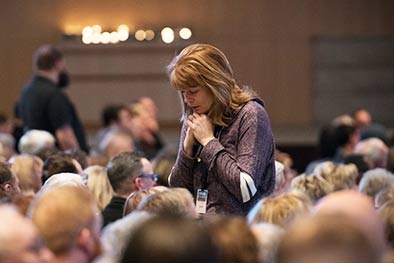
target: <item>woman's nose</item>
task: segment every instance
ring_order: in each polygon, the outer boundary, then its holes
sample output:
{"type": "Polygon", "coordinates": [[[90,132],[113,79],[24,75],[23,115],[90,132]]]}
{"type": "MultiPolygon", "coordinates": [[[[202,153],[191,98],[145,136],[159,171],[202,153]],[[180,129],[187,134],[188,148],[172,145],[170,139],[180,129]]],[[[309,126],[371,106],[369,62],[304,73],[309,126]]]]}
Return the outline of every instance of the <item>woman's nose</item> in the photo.
{"type": "Polygon", "coordinates": [[[185,93],[184,96],[184,102],[187,104],[192,102],[192,98],[188,95],[185,93]]]}

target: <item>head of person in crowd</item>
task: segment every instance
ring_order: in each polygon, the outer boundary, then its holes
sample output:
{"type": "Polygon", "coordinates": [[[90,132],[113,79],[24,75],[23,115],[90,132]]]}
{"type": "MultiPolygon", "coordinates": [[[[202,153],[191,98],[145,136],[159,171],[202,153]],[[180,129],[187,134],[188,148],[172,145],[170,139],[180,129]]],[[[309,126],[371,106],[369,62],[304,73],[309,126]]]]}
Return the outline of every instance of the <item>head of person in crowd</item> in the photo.
{"type": "Polygon", "coordinates": [[[42,193],[47,191],[53,189],[64,186],[71,186],[83,188],[86,188],[86,184],[83,180],[81,176],[78,174],[73,173],[69,173],[65,172],[67,173],[60,173],[52,175],[49,179],[45,181],[45,182],[41,188],[39,193],[42,193]]]}
{"type": "Polygon", "coordinates": [[[15,141],[14,137],[10,134],[4,133],[0,133],[0,143],[2,146],[1,156],[2,156],[6,161],[10,159],[15,153],[14,147],[15,141]]]}
{"type": "Polygon", "coordinates": [[[293,163],[294,163],[292,158],[288,153],[280,151],[281,150],[276,149],[275,152],[275,160],[283,164],[285,168],[290,169],[293,167],[293,163]]]}
{"type": "Polygon", "coordinates": [[[284,152],[278,151],[280,150],[275,150],[275,168],[278,169],[279,171],[276,171],[276,177],[277,181],[275,183],[275,189],[274,193],[281,194],[286,192],[289,190],[292,179],[297,175],[296,171],[292,169],[293,165],[293,161],[290,155],[284,152]],[[283,177],[280,171],[281,170],[281,166],[280,164],[284,165],[283,166],[283,177]],[[277,162],[279,163],[277,168],[277,162]]]}
{"type": "Polygon", "coordinates": [[[131,116],[129,110],[126,105],[120,104],[109,104],[103,108],[101,115],[101,120],[103,128],[104,127],[123,127],[125,128],[129,126],[125,123],[129,123],[131,116]]]}
{"type": "Polygon", "coordinates": [[[227,126],[232,117],[234,112],[239,110],[245,102],[256,96],[254,92],[246,87],[242,89],[236,83],[231,66],[224,53],[217,48],[207,44],[195,44],[187,47],[177,56],[173,60],[167,67],[169,77],[172,86],[179,91],[183,112],[182,121],[186,120],[191,113],[206,114],[211,120],[214,125],[227,126]],[[194,96],[200,88],[202,92],[196,97],[194,96]]]}
{"type": "Polygon", "coordinates": [[[394,185],[388,185],[381,189],[375,196],[374,200],[375,208],[377,209],[384,205],[387,202],[394,201],[394,185]]]}
{"type": "MultiPolygon", "coordinates": [[[[71,149],[64,151],[65,153],[73,158],[73,160],[76,160],[78,164],[77,165],[79,164],[82,170],[87,168],[89,163],[88,156],[85,152],[80,149],[74,148],[76,149],[71,149]]],[[[77,168],[79,168],[78,166],[77,168]]]]}
{"type": "Polygon", "coordinates": [[[262,222],[271,223],[279,226],[284,227],[290,223],[296,218],[311,213],[312,205],[308,197],[301,193],[292,192],[274,197],[270,197],[264,198],[261,202],[257,203],[257,210],[252,209],[248,215],[248,219],[249,223],[258,223],[262,222]]]}
{"type": "Polygon", "coordinates": [[[335,137],[337,149],[336,154],[333,159],[339,162],[343,162],[343,159],[347,156],[353,153],[354,148],[356,145],[360,140],[360,135],[359,131],[356,127],[355,125],[347,124],[341,124],[337,126],[335,126],[335,137]]]}
{"type": "Polygon", "coordinates": [[[155,186],[157,178],[155,174],[153,174],[153,170],[152,166],[149,161],[138,153],[128,152],[124,152],[117,155],[108,163],[107,167],[107,171],[108,177],[115,194],[126,198],[133,192],[149,188],[155,186]]]}
{"type": "Polygon", "coordinates": [[[18,145],[18,149],[21,154],[28,154],[35,155],[44,149],[52,149],[56,148],[55,143],[55,137],[50,133],[46,131],[42,130],[29,130],[22,136],[20,140],[18,145]]]}
{"type": "Polygon", "coordinates": [[[335,128],[333,125],[329,124],[322,127],[319,131],[319,140],[318,145],[319,157],[323,159],[326,158],[333,158],[335,155],[337,149],[337,145],[335,133],[335,128]]]}
{"type": "Polygon", "coordinates": [[[344,164],[353,164],[357,167],[358,173],[356,181],[357,186],[358,185],[364,173],[370,169],[365,156],[364,156],[360,154],[351,154],[344,158],[344,164]]]}
{"type": "Polygon", "coordinates": [[[0,229],[0,262],[5,263],[52,263],[53,255],[47,248],[39,235],[37,230],[30,220],[29,220],[20,214],[14,206],[2,204],[4,205],[0,205],[0,216],[1,220],[0,229]]]}
{"type": "Polygon", "coordinates": [[[215,246],[213,244],[207,229],[201,225],[197,224],[195,220],[177,217],[155,217],[143,223],[133,234],[128,242],[123,256],[120,262],[183,262],[210,263],[221,262],[218,258],[215,246]]]}
{"type": "Polygon", "coordinates": [[[314,169],[313,173],[320,176],[329,182],[333,187],[335,191],[347,189],[352,189],[356,187],[356,182],[358,174],[357,167],[353,164],[343,165],[345,164],[336,164],[330,161],[326,161],[328,162],[323,162],[317,165],[314,169]]]}
{"type": "Polygon", "coordinates": [[[297,220],[288,230],[279,246],[277,257],[275,262],[280,263],[313,262],[357,262],[361,263],[376,262],[380,262],[381,254],[377,254],[371,245],[367,237],[360,227],[354,224],[353,219],[345,214],[339,213],[334,214],[327,214],[304,218],[297,220]]]}
{"type": "MultiPolygon", "coordinates": [[[[351,190],[343,190],[332,193],[321,199],[314,208],[314,213],[320,215],[335,215],[339,213],[350,217],[352,224],[358,227],[368,239],[371,249],[376,256],[382,256],[385,246],[382,223],[376,211],[371,198],[359,192],[351,190]]],[[[371,262],[381,262],[379,261],[368,261],[371,262]]],[[[337,218],[335,221],[339,221],[337,218]]]]}
{"type": "Polygon", "coordinates": [[[33,195],[39,191],[42,185],[41,178],[43,167],[43,161],[39,158],[35,156],[31,155],[20,155],[12,157],[8,162],[11,163],[11,169],[19,179],[19,186],[21,190],[24,195],[33,195]]]}
{"type": "Polygon", "coordinates": [[[253,233],[256,237],[258,242],[259,250],[259,262],[266,263],[274,263],[276,256],[278,247],[282,239],[285,234],[285,230],[282,228],[276,225],[268,223],[258,223],[250,226],[253,233]]]}
{"type": "Polygon", "coordinates": [[[6,163],[0,162],[0,199],[3,198],[10,198],[11,200],[15,197],[21,194],[21,190],[19,186],[19,180],[17,176],[15,174],[10,168],[8,163],[6,163]]]}
{"type": "Polygon", "coordinates": [[[158,108],[154,100],[150,97],[145,96],[140,98],[138,100],[144,107],[149,114],[153,119],[157,119],[158,108]]]}
{"type": "Polygon", "coordinates": [[[77,174],[81,173],[81,168],[78,162],[71,157],[71,156],[66,154],[62,152],[60,152],[56,154],[48,157],[45,161],[43,166],[42,183],[43,181],[43,185],[47,179],[48,180],[52,175],[60,173],[72,173],[77,174]]]}
{"type": "Polygon", "coordinates": [[[362,108],[357,108],[359,109],[354,110],[352,114],[353,119],[354,118],[356,126],[360,129],[370,126],[372,124],[372,120],[371,115],[366,109],[362,108]]]}
{"type": "Polygon", "coordinates": [[[138,206],[143,199],[148,196],[159,192],[166,191],[170,188],[168,188],[163,186],[155,186],[149,188],[134,192],[129,195],[124,205],[124,210],[123,214],[124,216],[136,210],[137,210],[138,206]]]}
{"type": "Polygon", "coordinates": [[[117,262],[121,262],[124,252],[130,238],[133,234],[144,222],[153,217],[153,215],[144,211],[134,211],[128,215],[108,225],[102,230],[101,241],[102,241],[103,253],[101,257],[97,261],[98,263],[117,262]]]}
{"type": "Polygon", "coordinates": [[[87,187],[95,199],[100,210],[104,209],[110,201],[113,195],[113,190],[108,178],[107,173],[105,167],[95,165],[87,168],[83,171],[88,175],[87,187]]]}
{"type": "Polygon", "coordinates": [[[331,121],[331,125],[336,126],[336,127],[341,125],[354,126],[355,126],[355,121],[353,117],[351,115],[347,114],[342,114],[337,116],[331,121]]]}
{"type": "Polygon", "coordinates": [[[29,214],[48,247],[54,254],[59,262],[92,262],[101,252],[100,232],[102,221],[101,215],[98,211],[95,201],[87,189],[71,186],[63,186],[46,191],[38,196],[33,202],[29,214]]]}
{"type": "Polygon", "coordinates": [[[365,156],[370,169],[377,168],[385,168],[387,163],[388,153],[388,148],[383,141],[377,138],[369,138],[359,142],[355,147],[354,149],[354,153],[359,154],[365,156]]]}
{"type": "Polygon", "coordinates": [[[121,153],[126,152],[130,152],[134,151],[134,142],[132,136],[127,132],[123,130],[120,130],[116,129],[108,132],[100,143],[99,147],[99,151],[109,160],[121,153]]]}
{"type": "Polygon", "coordinates": [[[285,193],[289,190],[292,179],[296,176],[296,172],[292,170],[292,169],[280,162],[276,160],[275,161],[275,176],[276,174],[275,187],[274,192],[270,195],[272,196],[279,195],[285,193]]]}
{"type": "MultiPolygon", "coordinates": [[[[133,123],[138,126],[139,124],[141,131],[139,132],[151,134],[154,132],[158,132],[159,130],[159,125],[157,119],[151,109],[147,107],[148,106],[139,101],[138,101],[130,105],[130,111],[133,119],[133,123]]],[[[143,136],[147,136],[147,134],[139,134],[143,137],[140,139],[149,139],[143,136]]]]}
{"type": "Polygon", "coordinates": [[[64,88],[68,86],[70,80],[69,75],[66,69],[65,61],[64,60],[63,55],[60,50],[50,45],[42,45],[37,49],[33,55],[33,69],[36,75],[40,75],[49,79],[56,83],[59,88],[64,88]]]}
{"type": "Polygon", "coordinates": [[[132,118],[132,122],[130,128],[131,133],[135,141],[135,147],[140,151],[144,152],[144,153],[148,159],[152,160],[163,147],[163,143],[160,138],[159,133],[159,125],[157,120],[151,114],[141,102],[136,102],[130,105],[130,110],[132,118]]]}
{"type": "Polygon", "coordinates": [[[358,190],[373,199],[374,199],[378,192],[385,188],[389,186],[394,187],[394,174],[391,173],[384,169],[380,168],[376,168],[368,171],[365,173],[359,184],[358,190]]]}
{"type": "Polygon", "coordinates": [[[41,159],[44,162],[51,156],[55,155],[61,152],[62,151],[57,148],[44,148],[40,150],[35,154],[35,155],[41,159]]]}
{"type": "Polygon", "coordinates": [[[177,151],[178,151],[177,147],[169,146],[167,146],[160,151],[153,160],[152,163],[154,171],[158,176],[158,185],[168,186],[168,178],[175,163],[177,155],[177,151]]]}
{"type": "Polygon", "coordinates": [[[138,210],[143,210],[151,213],[156,214],[163,216],[183,217],[196,219],[198,216],[195,205],[193,197],[187,189],[183,188],[169,188],[168,190],[155,193],[146,197],[142,199],[138,206],[138,210]]]}
{"type": "Polygon", "coordinates": [[[14,126],[12,121],[7,115],[2,112],[0,112],[0,133],[12,134],[14,126]]]}
{"type": "Polygon", "coordinates": [[[384,233],[387,244],[390,249],[394,249],[394,200],[391,200],[382,205],[378,210],[378,213],[383,223],[384,227],[384,233]]]}
{"type": "Polygon", "coordinates": [[[291,191],[298,191],[306,195],[311,200],[314,205],[317,201],[321,198],[334,191],[334,186],[328,181],[320,175],[312,174],[302,174],[292,179],[291,185],[291,191]]]}
{"type": "Polygon", "coordinates": [[[244,218],[240,217],[215,217],[217,218],[212,218],[207,221],[208,227],[214,243],[217,247],[220,259],[221,262],[238,263],[254,263],[259,261],[259,248],[258,241],[244,218]]]}

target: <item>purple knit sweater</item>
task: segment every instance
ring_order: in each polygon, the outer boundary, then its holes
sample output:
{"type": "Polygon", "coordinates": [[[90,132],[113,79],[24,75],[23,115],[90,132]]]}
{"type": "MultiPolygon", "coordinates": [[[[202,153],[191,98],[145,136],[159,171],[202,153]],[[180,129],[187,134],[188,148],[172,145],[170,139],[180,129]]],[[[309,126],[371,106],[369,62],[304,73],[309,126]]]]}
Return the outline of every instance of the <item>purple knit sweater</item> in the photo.
{"type": "Polygon", "coordinates": [[[201,177],[207,173],[207,185],[208,195],[207,214],[223,214],[246,215],[253,205],[264,196],[268,195],[273,191],[275,183],[274,152],[274,141],[269,118],[260,100],[252,100],[245,104],[233,118],[233,122],[227,127],[222,127],[212,140],[203,148],[200,144],[200,149],[193,158],[189,158],[182,149],[187,129],[187,122],[183,123],[177,160],[170,176],[170,185],[174,187],[186,187],[195,197],[198,189],[202,187],[201,177]]]}

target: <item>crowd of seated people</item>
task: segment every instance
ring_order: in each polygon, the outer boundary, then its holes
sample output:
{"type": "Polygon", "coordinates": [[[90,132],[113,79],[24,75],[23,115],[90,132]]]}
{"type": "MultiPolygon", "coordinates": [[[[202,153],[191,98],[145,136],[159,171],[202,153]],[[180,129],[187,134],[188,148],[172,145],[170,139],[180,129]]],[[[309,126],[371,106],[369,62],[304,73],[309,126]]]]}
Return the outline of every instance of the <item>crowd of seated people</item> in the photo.
{"type": "Polygon", "coordinates": [[[293,161],[288,154],[276,150],[275,157],[276,180],[274,193],[260,200],[245,216],[224,215],[204,216],[197,213],[195,195],[184,188],[171,188],[167,179],[176,158],[177,147],[164,147],[158,131],[156,106],[147,98],[143,98],[130,107],[114,104],[103,111],[103,129],[99,132],[89,154],[74,148],[63,152],[57,148],[55,137],[44,131],[32,130],[24,134],[14,148],[9,121],[0,130],[6,136],[0,142],[0,219],[0,262],[95,262],[99,263],[142,262],[222,262],[268,263],[299,262],[394,262],[394,195],[393,152],[390,138],[368,137],[366,132],[372,123],[364,111],[335,118],[320,134],[321,159],[313,161],[303,173],[298,174],[292,169],[293,161]]]}

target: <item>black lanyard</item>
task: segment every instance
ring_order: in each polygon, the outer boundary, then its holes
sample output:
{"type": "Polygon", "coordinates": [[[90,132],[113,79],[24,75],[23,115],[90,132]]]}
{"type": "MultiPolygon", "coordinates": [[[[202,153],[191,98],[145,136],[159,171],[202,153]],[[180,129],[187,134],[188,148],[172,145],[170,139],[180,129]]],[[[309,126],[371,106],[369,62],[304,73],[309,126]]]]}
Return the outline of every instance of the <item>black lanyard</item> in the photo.
{"type": "MultiPolygon", "coordinates": [[[[203,148],[203,146],[199,143],[198,142],[193,145],[193,152],[195,157],[196,155],[197,163],[200,163],[201,161],[200,157],[199,157],[203,148]]],[[[206,190],[207,188],[208,175],[208,171],[206,171],[201,177],[201,181],[200,179],[201,184],[201,188],[202,190],[206,190]]],[[[223,127],[215,125],[214,128],[214,137],[219,139],[219,137],[221,133],[223,127]]]]}

